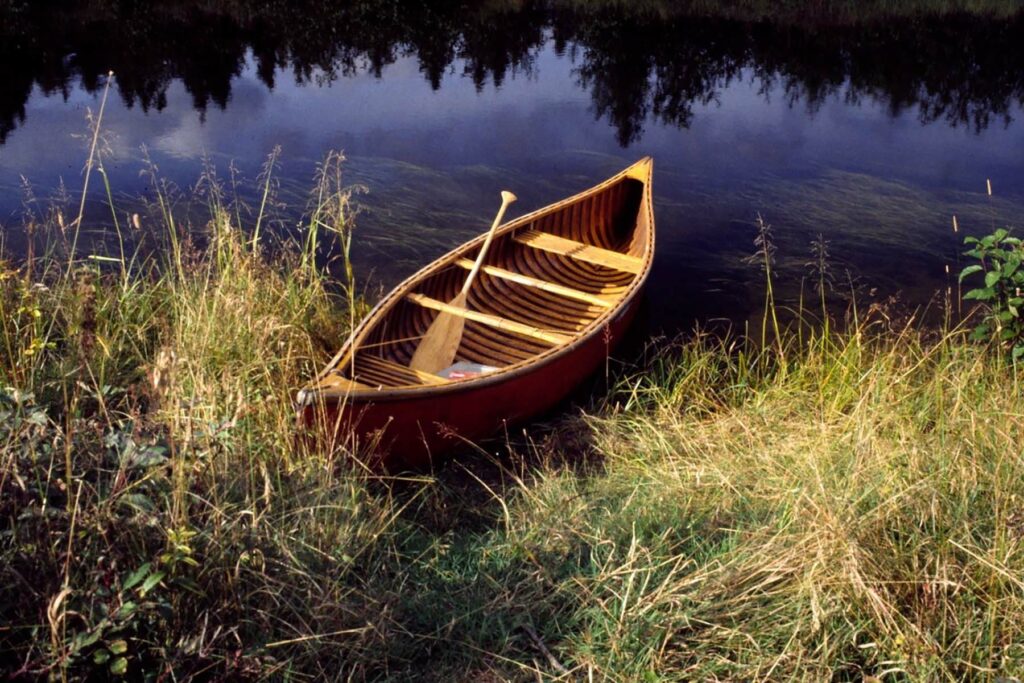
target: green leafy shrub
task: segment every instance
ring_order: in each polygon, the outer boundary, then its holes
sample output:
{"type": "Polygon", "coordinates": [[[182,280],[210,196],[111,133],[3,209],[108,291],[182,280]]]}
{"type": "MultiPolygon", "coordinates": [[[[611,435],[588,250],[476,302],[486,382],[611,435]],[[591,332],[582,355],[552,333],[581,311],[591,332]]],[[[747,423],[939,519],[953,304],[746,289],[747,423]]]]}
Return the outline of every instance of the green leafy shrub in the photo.
{"type": "Polygon", "coordinates": [[[960,281],[971,275],[983,273],[984,277],[983,285],[969,290],[963,298],[984,303],[986,309],[981,322],[973,329],[972,338],[976,340],[993,339],[1010,350],[1014,361],[1024,355],[1024,320],[1021,316],[1021,309],[1024,305],[1024,270],[1021,266],[1024,259],[1024,248],[1020,239],[1010,235],[1006,229],[998,229],[994,233],[980,238],[966,237],[965,244],[974,246],[965,254],[981,262],[966,266],[959,275],[960,281]]]}

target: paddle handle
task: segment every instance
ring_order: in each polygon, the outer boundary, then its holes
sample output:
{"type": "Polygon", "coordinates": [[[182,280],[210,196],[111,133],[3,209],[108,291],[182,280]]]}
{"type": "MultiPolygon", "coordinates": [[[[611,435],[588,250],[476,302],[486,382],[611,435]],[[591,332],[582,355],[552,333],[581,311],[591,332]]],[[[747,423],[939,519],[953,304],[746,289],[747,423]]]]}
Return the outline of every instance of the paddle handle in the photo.
{"type": "Polygon", "coordinates": [[[486,255],[497,229],[500,224],[507,207],[518,198],[509,191],[501,191],[502,203],[491,227],[487,235],[476,260],[460,292],[461,295],[466,295],[481,268],[486,255]]]}

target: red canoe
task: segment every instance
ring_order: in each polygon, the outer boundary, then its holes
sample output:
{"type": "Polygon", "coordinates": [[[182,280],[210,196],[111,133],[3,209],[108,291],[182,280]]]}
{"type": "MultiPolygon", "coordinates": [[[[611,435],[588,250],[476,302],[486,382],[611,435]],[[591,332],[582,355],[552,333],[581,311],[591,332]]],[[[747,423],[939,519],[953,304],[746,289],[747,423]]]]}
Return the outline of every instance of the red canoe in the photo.
{"type": "Polygon", "coordinates": [[[465,243],[424,268],[395,288],[374,308],[327,367],[299,395],[301,419],[309,427],[343,441],[352,451],[366,455],[371,465],[391,470],[428,465],[435,456],[468,440],[475,441],[554,406],[603,363],[632,320],[652,262],[655,235],[651,193],[652,159],[646,158],[590,189],[499,226],[463,309],[447,305],[466,280],[486,236],[465,243]],[[435,375],[408,367],[418,343],[440,310],[467,319],[454,366],[435,375]]]}

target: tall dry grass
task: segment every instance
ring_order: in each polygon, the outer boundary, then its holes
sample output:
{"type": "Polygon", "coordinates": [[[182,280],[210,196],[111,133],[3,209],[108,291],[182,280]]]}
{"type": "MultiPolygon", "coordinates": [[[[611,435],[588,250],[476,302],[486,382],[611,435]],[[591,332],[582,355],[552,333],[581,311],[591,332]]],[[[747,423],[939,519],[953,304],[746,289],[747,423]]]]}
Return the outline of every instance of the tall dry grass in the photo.
{"type": "Polygon", "coordinates": [[[334,666],[373,641],[372,614],[349,604],[355,588],[344,577],[373,565],[376,544],[385,540],[394,518],[386,493],[374,493],[335,466],[340,453],[307,450],[295,441],[293,395],[346,333],[361,306],[352,287],[334,287],[317,254],[325,240],[336,240],[344,257],[349,243],[348,190],[341,184],[340,155],[330,155],[320,169],[306,223],[296,241],[271,248],[241,224],[246,212],[225,197],[212,175],[205,178],[206,223],[196,226],[181,222],[161,182],[150,213],[130,219],[156,246],[135,235],[136,251],[124,251],[78,257],[86,242],[70,236],[59,208],[49,211],[30,231],[48,245],[17,265],[8,260],[0,277],[0,513],[4,521],[0,567],[1,650],[4,670],[16,677],[74,679],[89,675],[263,676],[288,667],[315,671],[334,666]]]}
{"type": "Polygon", "coordinates": [[[1024,614],[1021,438],[1024,433],[1024,401],[1017,373],[1001,358],[965,343],[960,331],[935,338],[914,330],[880,331],[864,325],[832,338],[816,339],[767,371],[752,357],[702,338],[685,344],[674,357],[628,387],[620,407],[591,418],[598,449],[609,459],[597,489],[618,500],[619,533],[597,541],[616,562],[587,585],[598,608],[574,641],[600,648],[605,671],[664,671],[680,678],[774,679],[875,678],[921,680],[990,680],[996,675],[1018,675],[1024,663],[1020,615],[1024,614]],[[620,650],[623,641],[657,641],[643,662],[620,650]]]}
{"type": "MultiPolygon", "coordinates": [[[[1018,368],[997,350],[971,344],[960,329],[939,332],[859,320],[844,329],[790,332],[766,314],[763,344],[697,335],[656,349],[582,416],[569,413],[505,445],[506,456],[466,453],[430,473],[378,480],[345,465],[345,452],[312,448],[296,438],[292,397],[345,335],[362,310],[346,255],[351,244],[351,215],[337,155],[321,167],[301,231],[270,249],[267,210],[274,205],[271,165],[259,182],[260,208],[248,212],[208,174],[201,188],[206,220],[191,224],[157,177],[154,203],[116,225],[116,248],[99,255],[71,237],[60,207],[32,215],[29,231],[46,244],[0,273],[0,667],[14,679],[83,680],[87,678],[389,680],[1011,680],[1024,672],[1024,577],[1021,457],[1024,407],[1018,368]],[[320,265],[325,240],[342,256],[341,286],[320,265]],[[131,230],[154,237],[149,250],[131,230]]],[[[768,278],[772,254],[761,251],[768,278]]]]}

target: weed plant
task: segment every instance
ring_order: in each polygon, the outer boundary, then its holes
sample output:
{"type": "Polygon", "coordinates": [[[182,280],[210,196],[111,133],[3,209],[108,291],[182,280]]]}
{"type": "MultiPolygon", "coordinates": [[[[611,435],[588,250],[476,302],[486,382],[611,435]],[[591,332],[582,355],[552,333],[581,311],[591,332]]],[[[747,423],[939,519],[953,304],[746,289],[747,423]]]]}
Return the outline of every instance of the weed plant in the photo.
{"type": "Polygon", "coordinates": [[[964,267],[959,276],[959,282],[976,273],[983,275],[983,284],[970,290],[964,295],[964,299],[977,300],[987,306],[983,319],[975,328],[972,337],[978,340],[995,340],[999,346],[1008,349],[1012,360],[1017,362],[1024,354],[1024,322],[1021,318],[1020,309],[1024,304],[1021,288],[1024,284],[1024,272],[1021,268],[1023,251],[1021,240],[1010,235],[1006,229],[999,229],[991,234],[979,238],[968,236],[964,242],[972,247],[965,254],[980,262],[964,267]]]}

